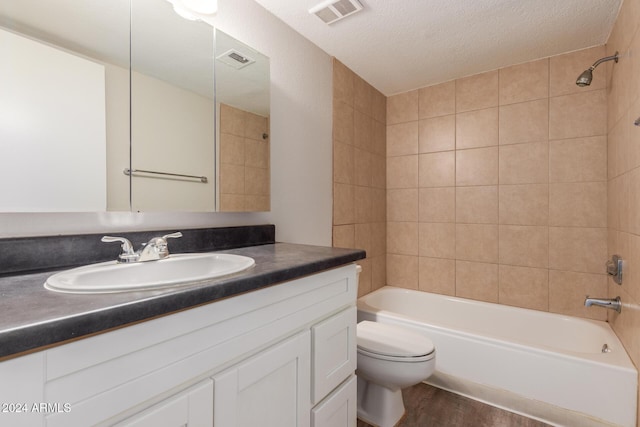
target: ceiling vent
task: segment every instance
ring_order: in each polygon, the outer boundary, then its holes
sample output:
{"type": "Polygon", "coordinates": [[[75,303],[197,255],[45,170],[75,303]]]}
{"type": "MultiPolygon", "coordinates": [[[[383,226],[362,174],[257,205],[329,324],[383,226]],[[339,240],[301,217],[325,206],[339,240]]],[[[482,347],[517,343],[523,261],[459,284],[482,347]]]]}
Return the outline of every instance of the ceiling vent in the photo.
{"type": "Polygon", "coordinates": [[[229,50],[220,55],[216,57],[217,60],[236,69],[240,69],[245,67],[255,62],[255,60],[248,56],[234,49],[229,49],[229,50]]]}
{"type": "Polygon", "coordinates": [[[327,0],[309,9],[309,14],[314,14],[327,24],[330,24],[353,14],[363,9],[362,4],[357,0],[327,0]]]}

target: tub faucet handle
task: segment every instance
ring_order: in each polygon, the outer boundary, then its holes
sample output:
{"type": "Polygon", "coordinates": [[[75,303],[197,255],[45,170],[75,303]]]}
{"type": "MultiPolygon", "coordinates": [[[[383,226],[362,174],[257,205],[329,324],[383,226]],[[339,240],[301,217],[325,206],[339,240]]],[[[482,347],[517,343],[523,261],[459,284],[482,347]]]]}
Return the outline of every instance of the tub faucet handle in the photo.
{"type": "Polygon", "coordinates": [[[612,276],[612,279],[618,284],[622,284],[622,279],[623,261],[621,257],[617,255],[613,255],[611,259],[606,262],[606,271],[608,275],[612,276]]]}

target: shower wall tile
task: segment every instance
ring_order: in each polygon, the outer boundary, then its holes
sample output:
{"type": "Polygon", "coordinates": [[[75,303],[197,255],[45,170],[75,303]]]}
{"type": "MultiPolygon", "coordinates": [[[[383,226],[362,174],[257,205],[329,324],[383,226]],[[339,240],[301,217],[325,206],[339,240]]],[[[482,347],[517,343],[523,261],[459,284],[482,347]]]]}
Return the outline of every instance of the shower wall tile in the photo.
{"type": "Polygon", "coordinates": [[[419,121],[419,153],[426,153],[454,150],[456,142],[456,115],[448,115],[426,119],[419,121]]]}
{"type": "Polygon", "coordinates": [[[500,146],[499,151],[499,178],[500,184],[523,184],[548,183],[548,150],[549,144],[545,142],[500,146]]]}
{"type": "Polygon", "coordinates": [[[354,113],[354,137],[353,141],[355,147],[367,150],[368,151],[372,151],[373,131],[373,119],[359,111],[355,110],[354,113]]]}
{"type": "Polygon", "coordinates": [[[372,108],[373,102],[373,96],[374,88],[364,80],[359,78],[354,78],[354,107],[357,111],[361,112],[369,117],[373,117],[373,112],[372,108]]]}
{"type": "Polygon", "coordinates": [[[456,261],[453,259],[441,259],[437,258],[419,257],[419,290],[429,292],[454,296],[456,295],[456,261]]]}
{"type": "Polygon", "coordinates": [[[462,78],[457,80],[455,85],[456,89],[456,112],[462,112],[481,109],[498,106],[499,74],[497,70],[462,78]]]}
{"type": "Polygon", "coordinates": [[[558,183],[550,184],[549,191],[549,225],[554,226],[595,227],[607,227],[607,184],[605,180],[598,182],[574,183],[558,183]]]}
{"type": "Polygon", "coordinates": [[[549,232],[548,227],[538,226],[502,225],[499,228],[499,263],[505,265],[546,268],[549,268],[549,232]]]}
{"type": "Polygon", "coordinates": [[[549,110],[550,114],[549,129],[549,139],[563,139],[587,136],[606,135],[607,127],[607,115],[606,90],[595,90],[569,95],[550,98],[549,110]]]}
{"type": "Polygon", "coordinates": [[[359,186],[372,187],[372,155],[370,152],[356,148],[354,148],[355,179],[355,184],[359,186]]]}
{"type": "Polygon", "coordinates": [[[375,188],[385,190],[386,188],[386,169],[387,165],[385,156],[376,154],[375,153],[371,155],[372,181],[372,186],[375,188]]]}
{"type": "Polygon", "coordinates": [[[355,210],[355,223],[365,223],[374,221],[373,202],[373,190],[371,187],[355,186],[354,196],[355,210]]]}
{"type": "Polygon", "coordinates": [[[437,188],[419,188],[418,207],[419,213],[418,220],[421,222],[455,222],[456,218],[456,191],[455,187],[441,187],[437,188]]]}
{"type": "Polygon", "coordinates": [[[424,88],[419,90],[419,118],[421,119],[434,117],[453,114],[456,112],[455,103],[456,105],[456,81],[451,81],[424,88]]]}
{"type": "Polygon", "coordinates": [[[501,106],[499,110],[499,141],[500,145],[544,141],[548,140],[549,128],[549,115],[548,100],[547,98],[533,101],[501,106]]]}
{"type": "Polygon", "coordinates": [[[499,266],[499,303],[524,308],[545,311],[549,311],[549,269],[524,267],[504,265],[499,266]]]}
{"type": "Polygon", "coordinates": [[[486,185],[498,185],[498,147],[490,147],[488,148],[481,148],[465,150],[456,150],[455,182],[457,186],[486,185]]]}
{"type": "Polygon", "coordinates": [[[563,227],[549,227],[549,269],[558,270],[599,274],[603,274],[603,260],[608,260],[607,249],[607,228],[563,227]]]}
{"type": "Polygon", "coordinates": [[[354,106],[354,83],[355,75],[350,69],[338,61],[334,61],[333,66],[333,102],[336,103],[340,102],[352,107],[354,106]]]}
{"type": "Polygon", "coordinates": [[[415,90],[413,91],[404,93],[388,97],[387,100],[387,125],[389,125],[418,120],[419,90],[415,90]]]}
{"type": "Polygon", "coordinates": [[[607,158],[607,136],[596,136],[592,137],[550,141],[549,146],[549,182],[571,182],[602,181],[607,179],[607,163],[602,160],[607,158]]]}
{"type": "Polygon", "coordinates": [[[220,133],[220,163],[223,163],[237,165],[244,165],[245,157],[245,139],[242,137],[225,133],[220,133]]]}
{"type": "Polygon", "coordinates": [[[373,91],[372,104],[372,114],[374,121],[386,126],[387,98],[383,94],[374,89],[373,91]]]}
{"type": "Polygon", "coordinates": [[[411,289],[418,289],[419,257],[415,256],[398,255],[389,253],[387,256],[387,264],[386,268],[387,280],[387,285],[411,289]]]}
{"type": "MultiPolygon", "coordinates": [[[[633,61],[628,46],[618,50],[618,63],[608,62],[604,63],[603,71],[608,71],[608,79],[607,94],[609,99],[617,101],[608,104],[608,129],[610,129],[623,118],[635,96],[635,91],[631,90],[633,85],[631,77],[633,61]]],[[[615,52],[608,48],[607,55],[614,55],[615,52]]],[[[594,72],[594,80],[595,78],[595,70],[594,72]]]]}
{"type": "Polygon", "coordinates": [[[526,225],[549,226],[549,186],[545,184],[526,184],[522,185],[499,185],[499,223],[506,225],[526,225]]]}
{"type": "Polygon", "coordinates": [[[456,224],[455,243],[455,258],[459,260],[475,261],[491,263],[498,263],[498,225],[470,224],[456,224]]]}
{"type": "Polygon", "coordinates": [[[423,154],[419,154],[419,187],[434,187],[453,186],[455,183],[455,173],[456,169],[455,162],[456,151],[443,152],[423,154]]]}
{"type": "Polygon", "coordinates": [[[438,258],[445,258],[452,259],[456,258],[456,225],[452,223],[419,223],[419,256],[438,258]]]}
{"type": "Polygon", "coordinates": [[[401,156],[399,157],[388,157],[386,170],[387,176],[387,189],[402,188],[416,188],[418,185],[418,156],[401,156]]]}
{"type": "Polygon", "coordinates": [[[354,111],[352,107],[342,102],[334,102],[333,121],[333,139],[346,144],[353,145],[354,143],[354,111]]]}
{"type": "Polygon", "coordinates": [[[390,254],[409,255],[418,255],[418,222],[387,222],[387,250],[390,254]]]}
{"type": "Polygon", "coordinates": [[[414,154],[418,154],[418,131],[419,129],[417,121],[397,124],[387,126],[387,156],[397,156],[414,154]]]}
{"type": "Polygon", "coordinates": [[[498,108],[491,108],[487,109],[478,110],[457,114],[456,118],[455,139],[455,148],[460,149],[484,147],[498,145],[498,108]]]}
{"type": "Polygon", "coordinates": [[[455,204],[456,210],[456,214],[455,218],[457,223],[484,224],[498,224],[498,186],[475,186],[473,187],[456,187],[456,197],[455,204]]]}
{"type": "Polygon", "coordinates": [[[368,253],[372,257],[386,256],[386,234],[387,226],[386,222],[383,221],[379,222],[374,222],[370,224],[371,240],[371,249],[370,254],[368,253]]]}
{"type": "Polygon", "coordinates": [[[387,209],[387,220],[391,222],[405,221],[416,222],[418,221],[418,188],[410,188],[408,189],[389,189],[387,192],[387,201],[386,205],[387,209]]]}
{"type": "Polygon", "coordinates": [[[333,178],[334,182],[346,184],[351,184],[355,183],[355,154],[354,147],[350,145],[335,141],[333,147],[333,178]]]}
{"type": "Polygon", "coordinates": [[[333,196],[334,200],[333,213],[333,224],[338,225],[351,224],[355,223],[355,188],[353,185],[334,183],[334,189],[333,196]]]}
{"type": "Polygon", "coordinates": [[[510,104],[528,101],[538,99],[546,99],[549,95],[549,58],[499,69],[499,97],[500,105],[510,104]]]}
{"type": "Polygon", "coordinates": [[[498,282],[498,265],[494,264],[456,260],[456,296],[484,301],[491,302],[498,302],[499,287],[498,282]]]}
{"type": "Polygon", "coordinates": [[[355,225],[353,224],[345,225],[333,226],[333,246],[343,248],[351,248],[355,247],[355,225]]]}

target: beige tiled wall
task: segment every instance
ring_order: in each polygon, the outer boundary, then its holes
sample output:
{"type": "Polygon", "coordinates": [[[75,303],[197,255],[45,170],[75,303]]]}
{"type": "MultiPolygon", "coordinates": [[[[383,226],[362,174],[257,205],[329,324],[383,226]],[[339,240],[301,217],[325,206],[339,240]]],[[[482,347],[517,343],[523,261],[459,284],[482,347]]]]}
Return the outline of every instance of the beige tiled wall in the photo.
{"type": "Polygon", "coordinates": [[[338,61],[333,59],[333,170],[334,192],[333,221],[333,247],[361,248],[367,251],[367,258],[359,263],[363,266],[359,287],[359,295],[365,294],[384,285],[386,281],[386,157],[386,131],[385,127],[386,111],[386,97],[338,61]]]}
{"type": "Polygon", "coordinates": [[[625,346],[636,366],[640,366],[640,128],[632,124],[640,115],[640,11],[640,0],[625,0],[607,44],[607,56],[619,51],[619,63],[607,62],[605,67],[596,69],[599,77],[607,75],[608,128],[608,202],[609,250],[611,254],[616,253],[623,257],[625,264],[623,285],[619,286],[609,279],[608,292],[610,297],[620,296],[623,303],[622,313],[609,312],[609,321],[625,346]]]}
{"type": "Polygon", "coordinates": [[[606,311],[601,308],[584,308],[584,295],[605,296],[608,288],[603,265],[607,258],[607,109],[604,70],[597,70],[592,87],[580,89],[574,84],[577,75],[605,53],[604,46],[514,66],[388,97],[387,105],[387,284],[541,310],[606,320],[606,311]]]}
{"type": "Polygon", "coordinates": [[[268,118],[232,107],[221,103],[220,108],[220,158],[219,167],[220,211],[232,212],[243,211],[268,211],[270,207],[269,139],[262,136],[269,133],[269,122],[268,118]]]}

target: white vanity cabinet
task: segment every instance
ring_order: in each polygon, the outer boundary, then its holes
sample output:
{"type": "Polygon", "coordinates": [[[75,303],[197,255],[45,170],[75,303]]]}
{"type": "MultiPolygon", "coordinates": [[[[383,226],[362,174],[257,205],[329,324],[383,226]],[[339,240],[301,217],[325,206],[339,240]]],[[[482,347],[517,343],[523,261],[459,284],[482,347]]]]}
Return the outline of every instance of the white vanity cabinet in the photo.
{"type": "Polygon", "coordinates": [[[355,264],[351,264],[105,333],[0,363],[0,374],[12,371],[11,382],[0,382],[0,399],[10,397],[19,378],[29,378],[29,390],[19,395],[22,400],[61,404],[64,410],[8,417],[0,413],[0,425],[49,427],[98,426],[164,427],[185,426],[246,427],[258,425],[262,427],[352,427],[356,425],[355,388],[356,346],[355,338],[357,286],[355,264]]]}
{"type": "Polygon", "coordinates": [[[211,380],[206,380],[175,396],[168,398],[135,416],[115,425],[118,427],[155,427],[159,426],[176,427],[203,427],[213,425],[213,414],[211,410],[211,402],[213,399],[213,384],[211,380]]]}

